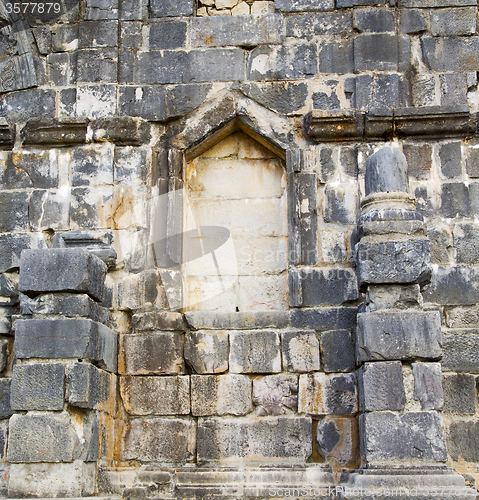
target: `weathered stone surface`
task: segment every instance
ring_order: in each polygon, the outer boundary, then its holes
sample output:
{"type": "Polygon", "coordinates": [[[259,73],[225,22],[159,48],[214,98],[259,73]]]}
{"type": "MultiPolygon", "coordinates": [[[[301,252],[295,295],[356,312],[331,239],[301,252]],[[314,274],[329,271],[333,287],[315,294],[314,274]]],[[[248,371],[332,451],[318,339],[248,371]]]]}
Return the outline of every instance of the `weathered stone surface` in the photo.
{"type": "Polygon", "coordinates": [[[11,387],[10,402],[13,410],[62,410],[64,405],[65,381],[65,369],[63,365],[59,364],[46,364],[41,363],[30,365],[17,365],[13,367],[13,373],[11,387]]]}
{"type": "Polygon", "coordinates": [[[327,416],[318,423],[316,434],[316,440],[318,447],[318,451],[331,465],[352,466],[357,459],[357,450],[359,441],[357,420],[354,418],[348,418],[332,416],[327,416]]]}
{"type": "Polygon", "coordinates": [[[464,266],[456,266],[454,267],[440,267],[434,270],[432,277],[431,283],[424,292],[424,298],[425,302],[447,305],[472,305],[478,302],[479,298],[479,288],[476,279],[476,273],[475,269],[464,266]]]}
{"type": "Polygon", "coordinates": [[[362,313],[358,315],[357,346],[359,357],[362,361],[379,360],[401,360],[418,358],[431,359],[439,359],[442,354],[442,341],[440,313],[436,311],[426,312],[409,310],[402,312],[388,312],[384,311],[372,313],[362,313]]]}
{"type": "Polygon", "coordinates": [[[351,328],[356,325],[357,308],[349,307],[338,307],[336,308],[322,308],[300,309],[293,309],[291,312],[291,326],[299,328],[308,328],[318,330],[329,330],[337,328],[351,328]]]}
{"type": "Polygon", "coordinates": [[[137,418],[130,420],[130,425],[126,427],[123,436],[123,446],[120,454],[121,460],[136,460],[149,462],[178,463],[191,461],[194,456],[196,437],[196,426],[194,420],[186,418],[150,418],[146,419],[137,418]]]}
{"type": "Polygon", "coordinates": [[[79,248],[71,249],[26,250],[22,252],[19,288],[23,293],[54,292],[66,292],[73,291],[88,294],[98,301],[102,299],[104,281],[106,273],[106,265],[99,259],[87,251],[79,248]]]}
{"type": "Polygon", "coordinates": [[[286,23],[286,36],[296,38],[305,39],[309,41],[316,35],[330,35],[339,34],[345,32],[350,32],[352,29],[352,17],[351,13],[344,11],[320,14],[314,13],[309,13],[305,15],[288,16],[285,21],[286,23]]]}
{"type": "Polygon", "coordinates": [[[259,415],[280,415],[292,412],[296,412],[298,407],[298,376],[291,374],[278,374],[253,379],[253,401],[255,405],[255,413],[259,415]]]}
{"type": "Polygon", "coordinates": [[[409,192],[406,158],[400,149],[395,147],[384,147],[369,157],[366,161],[365,192],[368,195],[375,192],[385,192],[396,191],[409,192]]]}
{"type": "Polygon", "coordinates": [[[132,315],[131,325],[133,330],[137,332],[155,330],[183,330],[187,327],[182,314],[174,312],[162,311],[164,312],[149,312],[132,315]]]}
{"type": "Polygon", "coordinates": [[[462,224],[455,224],[453,231],[454,242],[454,246],[456,250],[456,263],[475,264],[479,262],[479,228],[476,224],[470,223],[464,223],[462,224]]]}
{"type": "Polygon", "coordinates": [[[331,375],[319,373],[301,375],[299,383],[298,406],[299,413],[307,413],[313,415],[325,415],[329,414],[342,415],[349,415],[358,412],[358,406],[357,381],[355,374],[349,374],[331,375]]]}
{"type": "Polygon", "coordinates": [[[478,184],[474,183],[469,184],[469,186],[459,182],[451,182],[442,184],[441,197],[440,215],[448,218],[463,217],[475,217],[479,212],[479,207],[477,202],[478,184]]]}
{"type": "Polygon", "coordinates": [[[118,370],[120,374],[139,375],[151,375],[155,374],[162,375],[167,374],[172,375],[176,375],[185,373],[185,368],[183,356],[183,334],[176,332],[153,332],[140,335],[125,334],[120,336],[119,355],[119,361],[118,370]]]}
{"type": "Polygon", "coordinates": [[[0,297],[18,297],[18,275],[11,273],[4,273],[0,275],[0,297]]]}
{"type": "Polygon", "coordinates": [[[109,141],[121,146],[125,146],[129,145],[136,146],[146,143],[150,140],[150,125],[145,121],[139,118],[135,118],[124,116],[125,117],[103,118],[90,122],[89,126],[93,133],[93,137],[95,141],[100,142],[109,141]]]}
{"type": "Polygon", "coordinates": [[[41,119],[31,120],[21,129],[21,136],[25,144],[32,145],[36,145],[53,146],[57,145],[64,146],[74,144],[81,144],[86,142],[87,127],[87,123],[85,119],[68,118],[54,119],[47,119],[41,119]]]}
{"type": "Polygon", "coordinates": [[[362,412],[389,410],[403,410],[406,402],[406,398],[402,372],[402,363],[398,361],[396,362],[385,362],[365,363],[359,372],[359,378],[360,408],[362,412]]]}
{"type": "Polygon", "coordinates": [[[446,36],[469,35],[475,34],[476,30],[476,7],[466,7],[464,8],[453,8],[445,10],[431,10],[431,33],[435,36],[446,36]]]}
{"type": "Polygon", "coordinates": [[[444,357],[443,355],[442,365],[444,369],[454,371],[479,372],[479,337],[473,330],[470,334],[465,334],[457,333],[444,335],[443,343],[444,357]]]}
{"type": "Polygon", "coordinates": [[[476,71],[479,66],[479,58],[478,54],[479,44],[479,37],[447,37],[443,38],[435,37],[423,37],[421,40],[423,57],[425,63],[430,70],[439,72],[450,71],[461,72],[476,71]],[[450,54],[447,58],[442,57],[444,53],[450,54]]]}
{"type": "Polygon", "coordinates": [[[464,307],[460,307],[448,308],[445,312],[446,326],[450,328],[476,328],[479,324],[479,307],[475,306],[469,306],[464,307]]]}
{"type": "Polygon", "coordinates": [[[314,332],[301,332],[291,331],[289,332],[282,332],[281,339],[283,366],[283,370],[294,372],[302,372],[319,371],[320,367],[320,359],[319,340],[314,332]]]}
{"type": "Polygon", "coordinates": [[[292,12],[315,11],[326,11],[334,9],[334,2],[331,0],[319,0],[321,1],[313,0],[276,0],[275,5],[276,9],[282,12],[292,12]]]}
{"type": "Polygon", "coordinates": [[[32,319],[17,321],[14,349],[16,357],[20,359],[47,358],[57,359],[62,358],[82,358],[94,360],[111,372],[117,372],[117,334],[105,326],[87,319],[32,319]]]}
{"type": "Polygon", "coordinates": [[[380,9],[363,9],[359,10],[355,10],[353,19],[354,27],[361,32],[390,32],[395,30],[395,24],[392,12],[380,9]]]}
{"type": "Polygon", "coordinates": [[[476,420],[472,420],[462,421],[461,420],[452,422],[449,428],[448,447],[448,451],[454,460],[460,460],[462,459],[467,461],[476,462],[479,457],[479,422],[476,420]]]}
{"type": "Polygon", "coordinates": [[[194,416],[229,415],[245,415],[253,410],[252,395],[252,382],[250,378],[244,375],[228,374],[224,375],[191,375],[191,411],[194,416]]]}
{"type": "MultiPolygon", "coordinates": [[[[186,45],[187,29],[188,25],[186,21],[170,21],[164,22],[152,23],[149,28],[149,48],[154,50],[161,49],[159,50],[181,48],[186,45]]],[[[138,46],[141,46],[141,37],[138,46]]]]}
{"type": "Polygon", "coordinates": [[[453,142],[447,143],[442,144],[439,150],[440,166],[442,175],[447,178],[453,178],[459,176],[462,172],[461,158],[462,154],[461,149],[461,142],[457,141],[453,142]]]}
{"type": "Polygon", "coordinates": [[[435,412],[421,412],[417,413],[409,412],[404,413],[382,412],[373,412],[360,415],[360,427],[362,436],[361,449],[362,456],[371,463],[387,460],[410,460],[416,458],[425,461],[446,462],[447,458],[446,446],[440,416],[435,412]]]}
{"type": "Polygon", "coordinates": [[[357,36],[354,40],[354,63],[356,71],[366,71],[370,70],[375,71],[395,71],[398,69],[399,51],[399,39],[396,35],[382,34],[362,34],[357,36]]]}
{"type": "Polygon", "coordinates": [[[230,342],[229,369],[231,373],[276,373],[281,371],[281,362],[280,341],[279,334],[273,331],[230,331],[229,336],[230,342]]]}
{"type": "Polygon", "coordinates": [[[33,118],[42,118],[53,117],[55,114],[55,92],[52,90],[30,89],[25,91],[5,93],[0,101],[0,116],[5,116],[9,122],[25,122],[33,118]]]}
{"type": "Polygon", "coordinates": [[[241,419],[227,418],[200,418],[198,424],[198,433],[197,452],[199,461],[217,461],[235,463],[240,459],[251,459],[255,461],[275,461],[292,462],[303,461],[311,455],[311,440],[312,426],[311,419],[307,417],[258,417],[241,419]]]}
{"type": "Polygon", "coordinates": [[[189,366],[198,374],[217,373],[227,372],[228,368],[229,348],[229,337],[227,331],[193,331],[186,334],[185,338],[184,357],[189,366]]]}
{"type": "Polygon", "coordinates": [[[349,330],[331,330],[321,334],[320,342],[321,346],[321,355],[322,365],[325,372],[347,372],[352,371],[356,368],[355,351],[353,336],[349,330]]]}
{"type": "Polygon", "coordinates": [[[326,39],[321,41],[318,54],[319,58],[319,72],[331,74],[329,73],[344,74],[354,72],[354,61],[353,44],[352,40],[344,40],[340,42],[326,39]]]}
{"type": "Polygon", "coordinates": [[[428,363],[418,362],[412,364],[412,367],[414,379],[414,399],[419,400],[421,406],[421,410],[442,410],[444,403],[444,393],[442,383],[442,371],[440,363],[428,363]]]}
{"type": "Polygon", "coordinates": [[[444,393],[444,412],[447,413],[467,415],[474,415],[476,412],[476,383],[474,375],[462,374],[452,374],[444,373],[442,382],[444,393]]]}
{"type": "Polygon", "coordinates": [[[234,329],[249,330],[255,328],[259,329],[270,328],[285,328],[289,323],[289,313],[284,311],[247,312],[229,313],[219,313],[207,311],[187,311],[184,315],[186,321],[189,327],[195,330],[213,330],[234,329]]]}
{"type": "Polygon", "coordinates": [[[0,195],[0,231],[4,232],[23,231],[28,229],[28,193],[24,192],[2,192],[0,195]]]}
{"type": "Polygon", "coordinates": [[[0,342],[0,372],[3,372],[7,366],[7,364],[9,360],[9,353],[11,349],[10,344],[7,339],[1,337],[0,342]]]}
{"type": "Polygon", "coordinates": [[[371,285],[368,288],[365,306],[365,312],[387,309],[397,309],[422,308],[423,300],[421,293],[420,286],[416,285],[401,286],[395,285],[371,285]]]}
{"type": "Polygon", "coordinates": [[[173,5],[167,0],[152,0],[150,5],[152,17],[161,17],[192,16],[194,13],[194,4],[193,0],[179,0],[173,5]]]}
{"type": "Polygon", "coordinates": [[[7,460],[12,463],[59,462],[72,462],[74,458],[74,449],[77,439],[70,421],[70,417],[67,412],[52,414],[43,413],[41,414],[13,415],[10,420],[9,437],[9,444],[7,454],[7,460]]]}
{"type": "Polygon", "coordinates": [[[431,275],[430,261],[431,243],[426,238],[395,241],[361,242],[357,245],[356,261],[359,285],[390,283],[413,283],[424,284],[429,282],[431,275]]]}
{"type": "Polygon", "coordinates": [[[11,379],[7,378],[0,378],[0,418],[8,418],[13,414],[10,403],[11,387],[11,379]]]}

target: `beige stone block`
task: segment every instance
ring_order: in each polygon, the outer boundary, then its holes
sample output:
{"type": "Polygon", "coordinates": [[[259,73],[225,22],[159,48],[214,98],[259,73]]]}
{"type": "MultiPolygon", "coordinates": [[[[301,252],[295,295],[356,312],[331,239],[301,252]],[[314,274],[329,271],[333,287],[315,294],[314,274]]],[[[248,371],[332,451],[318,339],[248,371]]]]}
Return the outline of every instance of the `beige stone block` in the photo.
{"type": "Polygon", "coordinates": [[[210,7],[209,9],[208,7],[208,15],[211,16],[232,15],[231,14],[231,10],[227,9],[219,10],[210,7]]]}
{"type": "Polygon", "coordinates": [[[145,377],[131,376],[122,376],[120,379],[120,392],[126,411],[132,415],[180,415],[189,414],[190,410],[190,376],[149,376],[145,377]]]}
{"type": "Polygon", "coordinates": [[[275,12],[274,1],[254,1],[251,7],[251,14],[255,15],[259,15],[273,13],[275,12]]]}
{"type": "Polygon", "coordinates": [[[232,15],[249,15],[250,13],[250,9],[249,5],[245,2],[242,1],[232,9],[232,15]]]}
{"type": "Polygon", "coordinates": [[[230,9],[236,6],[239,2],[239,0],[215,0],[215,4],[217,9],[230,9]]]}
{"type": "Polygon", "coordinates": [[[112,229],[127,229],[131,227],[135,227],[148,228],[148,213],[149,209],[147,201],[147,189],[137,186],[133,187],[127,186],[116,186],[113,191],[112,210],[112,229]]]}
{"type": "Polygon", "coordinates": [[[212,331],[195,331],[187,332],[185,338],[184,356],[186,361],[197,374],[210,374],[226,372],[228,369],[229,345],[229,339],[228,332],[211,330],[212,331]]]}
{"type": "MultiPolygon", "coordinates": [[[[200,159],[213,158],[237,157],[238,153],[239,143],[240,137],[241,139],[243,135],[247,135],[240,132],[236,132],[231,134],[221,141],[214,146],[209,149],[200,156],[200,159]]],[[[214,3],[214,0],[207,0],[210,1],[214,3]]],[[[195,162],[191,162],[190,165],[194,163],[195,162]]],[[[190,168],[188,165],[188,172],[190,168]]]]}
{"type": "Polygon", "coordinates": [[[318,371],[320,368],[320,355],[319,340],[314,332],[303,332],[290,331],[282,333],[282,345],[283,365],[285,370],[295,372],[307,372],[318,371]]]}
{"type": "Polygon", "coordinates": [[[246,134],[242,133],[240,137],[239,143],[238,158],[257,159],[278,159],[277,155],[255,140],[246,134]]]}

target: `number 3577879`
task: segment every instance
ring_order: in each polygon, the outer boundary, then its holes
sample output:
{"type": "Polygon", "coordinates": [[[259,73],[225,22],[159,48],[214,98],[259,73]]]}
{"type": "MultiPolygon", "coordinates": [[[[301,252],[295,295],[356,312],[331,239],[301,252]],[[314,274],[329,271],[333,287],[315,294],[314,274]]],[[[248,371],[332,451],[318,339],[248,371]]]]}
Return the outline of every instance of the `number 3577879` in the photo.
{"type": "Polygon", "coordinates": [[[61,10],[61,4],[58,2],[11,2],[5,4],[5,8],[8,13],[29,13],[33,14],[36,13],[41,14],[46,13],[44,14],[52,13],[59,14],[61,10]]]}

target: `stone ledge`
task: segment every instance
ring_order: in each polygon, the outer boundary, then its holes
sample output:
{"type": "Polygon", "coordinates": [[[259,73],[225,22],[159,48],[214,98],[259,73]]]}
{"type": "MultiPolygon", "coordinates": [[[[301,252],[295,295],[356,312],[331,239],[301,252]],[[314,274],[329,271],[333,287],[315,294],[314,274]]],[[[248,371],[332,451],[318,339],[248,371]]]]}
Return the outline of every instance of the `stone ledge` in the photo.
{"type": "Polygon", "coordinates": [[[289,311],[250,312],[226,313],[220,313],[205,311],[191,311],[184,314],[185,319],[189,327],[194,330],[206,329],[207,330],[216,330],[227,329],[244,330],[270,328],[283,328],[289,325],[290,321],[289,311]]]}

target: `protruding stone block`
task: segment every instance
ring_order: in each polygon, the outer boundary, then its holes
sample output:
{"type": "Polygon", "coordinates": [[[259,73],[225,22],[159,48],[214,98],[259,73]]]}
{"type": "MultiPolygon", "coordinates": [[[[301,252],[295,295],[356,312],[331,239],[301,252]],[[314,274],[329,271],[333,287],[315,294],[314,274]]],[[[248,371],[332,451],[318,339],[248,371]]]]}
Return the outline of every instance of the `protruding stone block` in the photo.
{"type": "Polygon", "coordinates": [[[198,461],[218,461],[225,463],[237,464],[239,460],[297,462],[303,462],[311,455],[312,449],[311,443],[312,425],[311,419],[307,417],[258,417],[241,419],[229,418],[200,418],[198,424],[198,440],[197,447],[198,461]]]}
{"type": "Polygon", "coordinates": [[[250,378],[244,375],[228,374],[224,375],[191,375],[191,408],[193,416],[230,415],[245,415],[253,410],[252,397],[252,382],[250,378]]]}
{"type": "Polygon", "coordinates": [[[361,361],[404,360],[417,358],[430,359],[439,359],[442,355],[442,339],[440,314],[436,311],[426,312],[410,310],[402,312],[389,312],[383,311],[372,313],[362,313],[358,315],[357,344],[358,354],[361,361]]]}
{"type": "Polygon", "coordinates": [[[210,374],[226,372],[228,369],[229,346],[228,333],[224,331],[196,331],[186,333],[184,355],[186,361],[193,369],[196,373],[201,374],[212,373],[210,374]]]}
{"type": "Polygon", "coordinates": [[[24,250],[21,257],[19,290],[27,294],[36,294],[42,292],[71,292],[86,293],[96,300],[102,301],[103,287],[107,269],[106,265],[98,258],[82,248],[65,249],[24,250]]]}
{"type": "Polygon", "coordinates": [[[70,421],[70,417],[67,413],[53,414],[43,413],[41,414],[13,415],[10,420],[9,433],[9,444],[7,454],[7,460],[12,463],[64,462],[72,462],[74,458],[74,449],[77,439],[70,421]]]}
{"type": "Polygon", "coordinates": [[[447,458],[447,452],[441,420],[439,415],[435,412],[425,412],[413,413],[373,412],[360,415],[360,430],[362,438],[361,447],[361,454],[370,464],[391,460],[396,460],[400,461],[418,459],[428,462],[445,462],[447,458]]]}
{"type": "Polygon", "coordinates": [[[256,413],[259,415],[281,415],[292,411],[296,412],[298,405],[298,376],[291,374],[278,374],[253,379],[253,401],[256,407],[256,413]]]}
{"type": "Polygon", "coordinates": [[[325,372],[348,372],[354,370],[356,366],[354,341],[352,333],[347,330],[331,330],[321,334],[321,356],[323,368],[325,372]]]}
{"type": "Polygon", "coordinates": [[[48,364],[40,363],[31,365],[17,365],[13,367],[13,371],[10,400],[12,409],[17,410],[62,410],[64,405],[65,379],[65,370],[63,364],[48,364]]]}
{"type": "Polygon", "coordinates": [[[314,332],[305,332],[287,331],[282,333],[282,338],[281,342],[283,359],[283,364],[284,370],[294,372],[306,372],[319,371],[320,367],[320,359],[319,340],[314,332]]]}
{"type": "Polygon", "coordinates": [[[360,409],[365,412],[371,411],[392,410],[403,410],[406,402],[406,398],[402,372],[402,363],[398,361],[396,362],[384,362],[366,363],[359,372],[360,409]]]}
{"type": "Polygon", "coordinates": [[[176,332],[153,332],[140,335],[125,334],[120,336],[119,359],[119,365],[118,369],[120,374],[139,375],[151,375],[155,374],[162,375],[166,374],[171,375],[179,375],[185,373],[185,368],[183,356],[183,334],[176,332]]]}
{"type": "Polygon", "coordinates": [[[120,456],[121,460],[137,460],[147,462],[181,463],[191,461],[194,457],[196,437],[196,426],[194,420],[186,418],[151,418],[145,419],[137,418],[130,421],[129,427],[125,427],[123,438],[123,446],[120,456]]]}
{"type": "Polygon", "coordinates": [[[358,410],[357,378],[354,374],[329,375],[322,373],[309,374],[301,375],[299,383],[298,408],[299,413],[307,413],[313,415],[325,415],[329,414],[344,415],[355,414],[358,410]]]}
{"type": "Polygon", "coordinates": [[[409,192],[407,168],[408,169],[406,158],[400,149],[396,147],[385,146],[365,160],[366,162],[365,191],[366,196],[372,193],[379,192],[387,192],[394,191],[409,192]]]}
{"type": "Polygon", "coordinates": [[[357,420],[354,418],[350,418],[331,416],[327,416],[318,423],[316,434],[316,440],[318,447],[318,451],[331,465],[350,466],[354,466],[359,457],[357,451],[359,441],[357,420]]]}
{"type": "Polygon", "coordinates": [[[30,320],[17,320],[14,354],[20,359],[49,358],[55,359],[64,358],[76,358],[89,359],[97,362],[111,372],[115,373],[117,369],[117,334],[105,326],[87,319],[32,319],[30,320]]]}
{"type": "Polygon", "coordinates": [[[280,341],[279,334],[273,331],[259,331],[233,331],[229,333],[230,343],[229,368],[231,373],[277,373],[281,371],[281,364],[280,341]]]}
{"type": "Polygon", "coordinates": [[[153,376],[146,377],[124,376],[120,378],[120,392],[126,411],[131,415],[184,415],[190,413],[190,380],[189,376],[167,376],[163,377],[153,376]]]}
{"type": "Polygon", "coordinates": [[[412,364],[412,367],[414,379],[414,399],[419,400],[421,406],[421,410],[442,410],[444,402],[444,396],[442,384],[442,372],[440,363],[428,363],[418,362],[412,364]]]}

